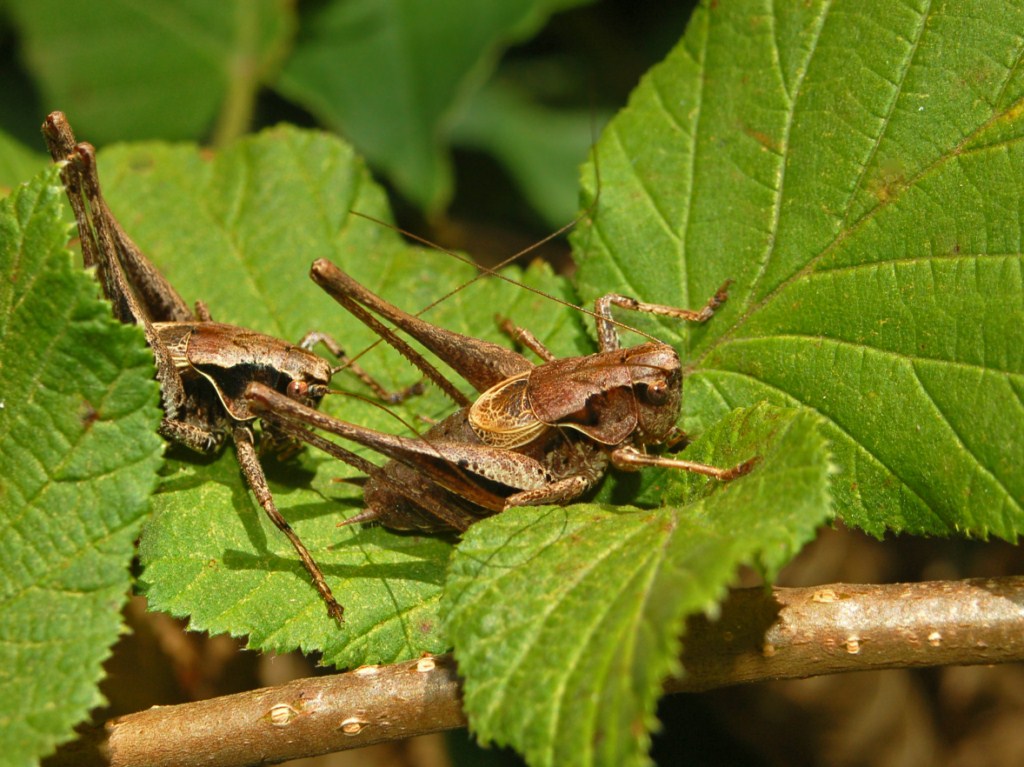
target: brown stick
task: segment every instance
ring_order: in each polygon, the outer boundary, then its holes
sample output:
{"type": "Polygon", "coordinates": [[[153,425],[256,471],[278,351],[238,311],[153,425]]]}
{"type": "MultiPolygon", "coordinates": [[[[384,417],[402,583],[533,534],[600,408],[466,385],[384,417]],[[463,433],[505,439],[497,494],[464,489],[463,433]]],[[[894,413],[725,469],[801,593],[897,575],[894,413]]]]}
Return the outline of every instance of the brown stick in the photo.
{"type": "Polygon", "coordinates": [[[998,578],[883,585],[835,584],[810,588],[743,589],[732,592],[715,623],[702,618],[689,620],[682,660],[686,671],[684,678],[668,680],[666,690],[695,692],[748,682],[800,678],[853,671],[957,665],[993,664],[1024,660],[1024,575],[998,578]]]}
{"type": "MultiPolygon", "coordinates": [[[[667,680],[666,690],[700,691],[748,682],[795,678],[842,672],[945,665],[992,664],[1024,660],[1024,576],[898,585],[831,585],[811,588],[748,589],[733,591],[715,622],[702,617],[689,620],[683,657],[686,676],[667,680]]],[[[94,763],[127,766],[188,764],[199,753],[203,764],[214,767],[263,764],[357,747],[466,725],[455,666],[449,655],[303,680],[275,687],[183,705],[153,708],[108,722],[106,732],[87,733],[73,748],[64,749],[51,764],[85,764],[91,751],[94,763]],[[98,749],[107,761],[94,761],[98,749]]]]}

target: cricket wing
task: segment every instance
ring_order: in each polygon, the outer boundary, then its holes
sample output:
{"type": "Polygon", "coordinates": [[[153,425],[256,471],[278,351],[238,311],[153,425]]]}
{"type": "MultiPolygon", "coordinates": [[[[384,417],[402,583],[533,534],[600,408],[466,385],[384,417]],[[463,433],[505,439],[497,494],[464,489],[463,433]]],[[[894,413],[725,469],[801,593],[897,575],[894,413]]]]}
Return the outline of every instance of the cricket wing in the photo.
{"type": "Polygon", "coordinates": [[[529,392],[529,372],[504,381],[483,393],[470,407],[467,415],[468,421],[476,435],[484,443],[492,447],[511,449],[527,444],[548,430],[548,425],[537,418],[530,405],[529,392]]]}

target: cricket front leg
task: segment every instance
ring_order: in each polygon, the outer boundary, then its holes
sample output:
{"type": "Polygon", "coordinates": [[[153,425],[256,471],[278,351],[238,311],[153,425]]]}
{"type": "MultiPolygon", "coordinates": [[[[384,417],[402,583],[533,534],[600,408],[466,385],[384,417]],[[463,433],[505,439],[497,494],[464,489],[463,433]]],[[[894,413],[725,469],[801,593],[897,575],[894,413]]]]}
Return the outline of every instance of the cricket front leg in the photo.
{"type": "Polygon", "coordinates": [[[311,330],[300,340],[300,347],[310,352],[317,343],[322,343],[340,363],[339,370],[343,369],[351,372],[372,390],[381,401],[388,404],[399,404],[407,399],[422,394],[426,388],[423,380],[399,390],[393,391],[386,388],[365,370],[350,358],[338,342],[331,335],[311,330]]]}
{"type": "Polygon", "coordinates": [[[500,330],[508,336],[513,342],[528,348],[544,361],[549,363],[557,358],[532,332],[525,328],[514,324],[511,319],[496,315],[495,319],[500,330]]]}
{"type": "Polygon", "coordinates": [[[238,461],[243,474],[261,507],[279,530],[289,539],[327,607],[328,613],[339,625],[343,624],[344,609],[336,600],[319,566],[301,540],[277,509],[256,452],[253,434],[249,426],[236,426],[233,431],[233,435],[238,461]]]}
{"type": "Polygon", "coordinates": [[[224,432],[211,430],[188,422],[169,418],[164,418],[157,432],[170,442],[183,445],[195,452],[206,455],[217,452],[223,444],[226,436],[224,432]]]}
{"type": "Polygon", "coordinates": [[[583,474],[558,480],[538,489],[518,492],[508,497],[505,505],[506,509],[519,506],[564,505],[580,497],[596,484],[600,477],[590,477],[583,474]]]}
{"type": "Polygon", "coordinates": [[[584,450],[585,443],[576,443],[567,455],[572,467],[573,473],[555,480],[540,488],[518,492],[508,497],[506,501],[506,508],[518,506],[534,506],[550,504],[561,505],[567,504],[577,499],[599,483],[606,473],[609,465],[608,455],[601,449],[584,450]]]}
{"type": "Polygon", "coordinates": [[[615,294],[607,294],[595,300],[595,313],[597,317],[597,331],[599,338],[599,347],[602,352],[614,350],[620,348],[621,342],[610,310],[613,305],[623,309],[679,319],[702,324],[712,317],[716,309],[727,300],[729,287],[733,281],[727,279],[701,309],[697,310],[643,302],[631,297],[615,294]]]}

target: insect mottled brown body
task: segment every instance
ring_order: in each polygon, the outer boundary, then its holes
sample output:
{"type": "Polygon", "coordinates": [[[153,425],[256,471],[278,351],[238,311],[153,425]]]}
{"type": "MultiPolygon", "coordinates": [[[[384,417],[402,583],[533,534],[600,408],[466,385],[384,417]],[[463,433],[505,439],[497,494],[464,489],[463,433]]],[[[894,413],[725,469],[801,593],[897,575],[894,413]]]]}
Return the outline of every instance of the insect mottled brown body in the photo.
{"type": "Polygon", "coordinates": [[[603,445],[620,445],[632,436],[642,444],[659,444],[674,430],[681,403],[681,365],[675,350],[664,344],[650,342],[635,347],[606,351],[583,357],[555,359],[501,382],[482,394],[470,408],[469,419],[482,440],[497,447],[516,448],[528,443],[545,430],[557,427],[576,430],[603,445]],[[637,397],[637,391],[650,392],[652,387],[665,393],[655,403],[649,402],[650,397],[637,397]]]}
{"type": "Polygon", "coordinates": [[[287,393],[289,384],[300,382],[291,389],[312,388],[314,396],[306,395],[305,400],[319,403],[334,370],[327,361],[311,353],[300,345],[292,345],[270,336],[229,324],[206,321],[202,322],[154,322],[153,326],[160,341],[168,351],[171,361],[185,382],[205,379],[217,396],[230,419],[239,422],[247,422],[256,419],[243,395],[245,386],[250,381],[258,381],[287,393]]]}
{"type": "Polygon", "coordinates": [[[657,465],[697,472],[724,481],[748,473],[757,458],[726,469],[647,453],[647,446],[676,443],[683,435],[675,428],[680,414],[682,370],[677,353],[668,345],[653,341],[622,349],[610,306],[704,322],[726,297],[726,285],[699,311],[643,303],[613,293],[595,303],[600,352],[588,356],[556,359],[535,337],[505,321],[501,327],[545,360],[538,366],[511,349],[433,326],[376,296],[328,261],[319,259],[312,267],[312,278],[346,309],[377,332],[453,398],[461,408],[417,439],[394,436],[336,419],[287,398],[256,382],[246,389],[251,408],[284,431],[346,461],[368,475],[364,493],[365,511],[347,522],[376,521],[395,529],[464,530],[481,518],[515,506],[568,503],[580,497],[601,480],[610,465],[627,471],[657,465]],[[473,403],[370,312],[390,321],[431,350],[480,393],[473,403]],[[391,460],[379,467],[310,430],[322,430],[369,447],[391,460]]]}
{"type": "MultiPolygon", "coordinates": [[[[255,446],[253,424],[256,418],[243,395],[248,384],[258,382],[293,402],[315,408],[326,391],[333,372],[331,365],[306,348],[323,337],[312,334],[298,345],[232,325],[213,322],[205,305],[197,303],[195,313],[120,227],[101,195],[93,146],[77,142],[62,112],[51,113],[42,127],[53,160],[61,164],[61,176],[78,225],[85,267],[93,267],[119,321],[141,326],[154,355],[164,414],[159,433],[200,453],[215,452],[231,437],[242,473],[264,511],[292,543],[333,618],[340,622],[343,613],[311,554],[278,511],[266,481],[255,446]]],[[[263,451],[294,451],[299,444],[270,424],[263,425],[263,451]]]]}

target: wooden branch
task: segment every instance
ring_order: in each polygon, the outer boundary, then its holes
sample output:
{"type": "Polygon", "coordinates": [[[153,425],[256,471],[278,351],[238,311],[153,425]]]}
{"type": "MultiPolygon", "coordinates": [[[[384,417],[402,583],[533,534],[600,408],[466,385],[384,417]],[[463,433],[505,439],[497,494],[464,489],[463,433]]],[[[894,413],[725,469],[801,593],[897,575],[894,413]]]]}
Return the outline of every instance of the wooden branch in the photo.
{"type": "MultiPolygon", "coordinates": [[[[991,664],[1024,660],[1024,576],[962,581],[891,585],[835,585],[807,588],[744,589],[732,592],[716,622],[697,617],[689,621],[683,658],[686,676],[666,682],[667,691],[698,691],[742,683],[865,670],[950,665],[991,664]]],[[[452,656],[444,655],[387,666],[372,666],[333,676],[304,679],[289,684],[177,706],[157,707],[110,721],[104,730],[85,735],[74,749],[63,750],[52,764],[81,764],[100,753],[104,763],[118,767],[196,763],[218,767],[272,763],[465,726],[459,682],[452,656]]]]}
{"type": "Polygon", "coordinates": [[[741,683],[806,677],[854,671],[953,665],[994,664],[1024,660],[1024,575],[998,578],[883,585],[836,584],[810,588],[745,589],[733,591],[722,607],[721,617],[714,622],[698,617],[688,622],[683,658],[685,677],[667,681],[667,691],[702,691],[741,683]]]}

